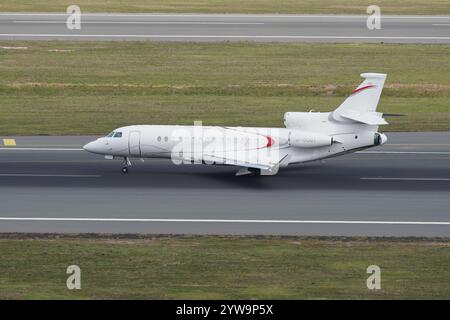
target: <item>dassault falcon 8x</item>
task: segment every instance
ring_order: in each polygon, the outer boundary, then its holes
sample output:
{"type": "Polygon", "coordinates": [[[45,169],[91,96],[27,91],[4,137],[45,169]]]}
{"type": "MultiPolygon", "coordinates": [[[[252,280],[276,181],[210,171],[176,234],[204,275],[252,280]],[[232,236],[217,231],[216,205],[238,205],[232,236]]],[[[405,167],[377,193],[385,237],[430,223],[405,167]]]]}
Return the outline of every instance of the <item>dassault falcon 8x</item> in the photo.
{"type": "Polygon", "coordinates": [[[337,156],[384,144],[387,140],[386,135],[378,132],[379,125],[387,124],[382,113],[376,111],[387,74],[371,73],[362,73],[364,80],[338,108],[331,112],[287,112],[284,116],[285,128],[272,128],[201,126],[196,123],[192,126],[164,125],[135,125],[118,128],[107,135],[87,144],[83,147],[86,151],[103,155],[108,159],[123,159],[122,172],[126,174],[133,158],[162,158],[171,159],[176,164],[232,165],[239,169],[236,175],[254,174],[267,175],[275,175],[279,169],[291,164],[303,163],[337,156]]]}

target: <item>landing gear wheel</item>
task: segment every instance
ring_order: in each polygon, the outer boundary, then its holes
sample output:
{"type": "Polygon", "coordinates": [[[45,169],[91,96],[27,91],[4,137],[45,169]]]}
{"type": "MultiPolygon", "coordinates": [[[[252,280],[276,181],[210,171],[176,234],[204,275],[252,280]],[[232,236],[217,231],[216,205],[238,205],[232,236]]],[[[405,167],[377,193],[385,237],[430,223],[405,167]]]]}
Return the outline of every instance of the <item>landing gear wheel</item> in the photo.
{"type": "Polygon", "coordinates": [[[127,172],[128,174],[128,167],[130,167],[132,165],[131,162],[128,157],[124,157],[122,171],[122,173],[126,174],[127,172]]]}

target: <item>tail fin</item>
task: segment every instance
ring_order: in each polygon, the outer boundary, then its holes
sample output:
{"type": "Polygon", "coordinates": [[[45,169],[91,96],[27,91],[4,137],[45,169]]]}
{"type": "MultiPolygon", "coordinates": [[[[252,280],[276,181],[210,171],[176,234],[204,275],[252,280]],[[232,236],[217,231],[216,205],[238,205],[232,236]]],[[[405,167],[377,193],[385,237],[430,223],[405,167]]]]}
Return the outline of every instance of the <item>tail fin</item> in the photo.
{"type": "Polygon", "coordinates": [[[377,113],[376,110],[386,78],[386,74],[370,73],[364,73],[360,75],[365,79],[337,109],[332,114],[334,119],[338,121],[352,121],[359,122],[371,125],[375,125],[388,124],[382,117],[382,113],[377,113]]]}

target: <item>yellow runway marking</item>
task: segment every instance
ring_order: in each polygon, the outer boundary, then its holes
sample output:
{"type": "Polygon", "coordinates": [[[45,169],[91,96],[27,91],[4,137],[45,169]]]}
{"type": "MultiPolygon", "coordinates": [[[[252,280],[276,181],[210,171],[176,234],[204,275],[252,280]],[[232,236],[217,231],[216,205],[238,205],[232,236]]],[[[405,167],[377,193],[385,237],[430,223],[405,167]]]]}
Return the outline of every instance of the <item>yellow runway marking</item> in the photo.
{"type": "Polygon", "coordinates": [[[3,139],[3,142],[4,146],[16,146],[16,142],[15,139],[3,139]]]}

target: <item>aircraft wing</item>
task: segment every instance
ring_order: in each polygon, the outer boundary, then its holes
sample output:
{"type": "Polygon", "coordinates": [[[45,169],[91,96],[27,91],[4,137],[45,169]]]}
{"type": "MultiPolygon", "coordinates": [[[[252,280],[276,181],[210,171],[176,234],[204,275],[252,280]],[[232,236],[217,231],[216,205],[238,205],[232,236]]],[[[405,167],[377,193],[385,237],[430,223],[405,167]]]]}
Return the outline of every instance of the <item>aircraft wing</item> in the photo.
{"type": "Polygon", "coordinates": [[[277,138],[264,132],[239,130],[235,128],[221,128],[212,135],[206,134],[202,140],[203,141],[202,150],[197,154],[197,158],[201,156],[201,160],[206,163],[215,164],[231,165],[235,166],[259,169],[265,171],[270,172],[278,168],[279,164],[287,155],[286,149],[280,149],[277,143],[277,138]]]}
{"type": "Polygon", "coordinates": [[[249,152],[244,156],[228,154],[213,154],[215,155],[204,154],[203,157],[204,161],[218,164],[231,165],[252,168],[264,170],[271,170],[275,167],[279,165],[282,160],[287,156],[285,154],[282,158],[279,154],[277,155],[272,155],[261,157],[257,152],[251,151],[253,152],[249,152]]]}

